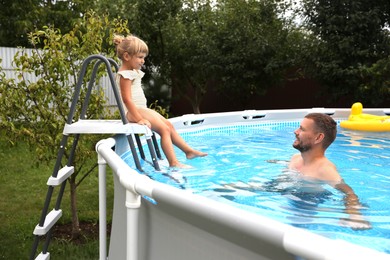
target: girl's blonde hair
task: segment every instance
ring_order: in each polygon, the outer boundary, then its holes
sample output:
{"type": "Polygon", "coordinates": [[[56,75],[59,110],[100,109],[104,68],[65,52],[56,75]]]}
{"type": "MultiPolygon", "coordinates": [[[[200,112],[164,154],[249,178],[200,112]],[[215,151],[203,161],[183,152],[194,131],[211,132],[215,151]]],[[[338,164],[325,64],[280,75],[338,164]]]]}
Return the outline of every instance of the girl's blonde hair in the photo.
{"type": "Polygon", "coordinates": [[[125,37],[121,35],[114,35],[113,41],[116,47],[116,53],[118,57],[118,58],[122,60],[123,58],[124,53],[126,52],[131,56],[141,53],[148,54],[148,47],[144,41],[137,37],[132,35],[129,35],[125,37]]]}

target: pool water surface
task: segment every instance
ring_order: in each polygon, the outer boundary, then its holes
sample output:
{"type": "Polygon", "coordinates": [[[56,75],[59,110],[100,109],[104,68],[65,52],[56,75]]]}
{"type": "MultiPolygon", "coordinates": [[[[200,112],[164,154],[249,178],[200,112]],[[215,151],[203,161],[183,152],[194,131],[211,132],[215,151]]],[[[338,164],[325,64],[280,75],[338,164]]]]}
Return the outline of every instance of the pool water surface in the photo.
{"type": "MultiPolygon", "coordinates": [[[[155,180],[225,203],[298,227],[303,228],[332,239],[340,239],[386,253],[390,253],[390,133],[371,133],[346,131],[339,128],[336,140],[328,149],[326,154],[329,159],[334,162],[346,183],[353,188],[363,206],[360,210],[365,219],[371,223],[372,228],[367,230],[354,230],[342,224],[341,219],[346,218],[343,194],[325,183],[303,181],[297,174],[286,170],[289,159],[298,151],[291,146],[295,138],[293,132],[299,125],[299,121],[290,122],[216,127],[181,133],[184,139],[195,148],[208,153],[207,157],[187,161],[181,150],[176,150],[179,160],[191,166],[191,169],[169,169],[164,161],[160,163],[162,170],[158,173],[147,162],[142,165],[147,175],[155,180]]],[[[133,165],[131,154],[127,153],[121,156],[128,164],[133,165]]]]}

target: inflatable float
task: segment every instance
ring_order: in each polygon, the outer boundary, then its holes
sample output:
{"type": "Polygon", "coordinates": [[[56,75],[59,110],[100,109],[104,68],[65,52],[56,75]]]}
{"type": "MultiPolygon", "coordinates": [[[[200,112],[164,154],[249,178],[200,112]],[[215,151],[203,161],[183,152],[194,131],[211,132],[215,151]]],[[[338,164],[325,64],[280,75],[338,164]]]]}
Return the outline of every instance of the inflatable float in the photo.
{"type": "Polygon", "coordinates": [[[348,119],[344,121],[340,122],[340,126],[347,129],[354,130],[364,131],[377,132],[381,132],[390,131],[390,116],[382,116],[367,114],[362,113],[363,109],[363,105],[359,102],[352,104],[351,113],[348,119]]]}

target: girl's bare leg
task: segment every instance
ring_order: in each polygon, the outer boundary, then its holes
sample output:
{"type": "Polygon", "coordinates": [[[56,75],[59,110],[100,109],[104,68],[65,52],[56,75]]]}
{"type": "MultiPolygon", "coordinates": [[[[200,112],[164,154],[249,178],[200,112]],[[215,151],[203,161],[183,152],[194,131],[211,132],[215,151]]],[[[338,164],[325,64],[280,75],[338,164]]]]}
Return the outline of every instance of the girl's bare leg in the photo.
{"type": "Polygon", "coordinates": [[[152,110],[146,109],[140,109],[139,111],[143,117],[149,121],[150,122],[152,126],[152,130],[157,132],[160,135],[161,139],[160,141],[161,147],[169,163],[170,167],[186,167],[186,165],[181,164],[178,160],[174,151],[173,143],[171,137],[170,130],[163,121],[158,113],[152,110]]]}
{"type": "Polygon", "coordinates": [[[207,154],[200,151],[194,149],[187,144],[182,137],[178,134],[176,130],[171,123],[167,120],[166,119],[166,123],[171,130],[171,137],[173,144],[177,146],[180,149],[186,154],[187,159],[192,159],[198,157],[202,157],[207,156],[207,154]]]}
{"type": "Polygon", "coordinates": [[[170,121],[158,114],[158,115],[169,130],[171,138],[172,143],[176,146],[186,154],[187,159],[194,159],[192,158],[207,156],[207,154],[194,149],[187,144],[183,138],[179,135],[174,127],[170,121]]]}
{"type": "Polygon", "coordinates": [[[140,109],[139,111],[143,117],[149,121],[152,126],[152,130],[156,131],[160,135],[161,139],[161,146],[164,153],[167,158],[169,163],[171,167],[185,167],[185,165],[181,164],[177,159],[174,149],[173,144],[175,145],[185,153],[187,158],[190,159],[208,155],[205,153],[203,153],[192,148],[188,145],[176,131],[173,126],[169,121],[153,110],[147,109],[140,109]]]}

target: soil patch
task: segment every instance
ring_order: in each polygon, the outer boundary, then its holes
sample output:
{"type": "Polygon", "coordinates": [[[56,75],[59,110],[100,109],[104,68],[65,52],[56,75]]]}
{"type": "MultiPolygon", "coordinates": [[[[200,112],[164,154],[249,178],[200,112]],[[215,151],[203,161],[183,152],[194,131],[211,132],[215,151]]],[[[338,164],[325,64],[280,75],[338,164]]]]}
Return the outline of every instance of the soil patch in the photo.
{"type": "MultiPolygon", "coordinates": [[[[56,224],[53,228],[52,238],[58,240],[64,240],[76,244],[84,244],[91,240],[99,240],[99,223],[89,222],[80,222],[80,231],[79,235],[72,234],[72,223],[62,224],[56,224]]],[[[110,234],[111,228],[111,224],[107,224],[107,236],[111,235],[110,234]]]]}

